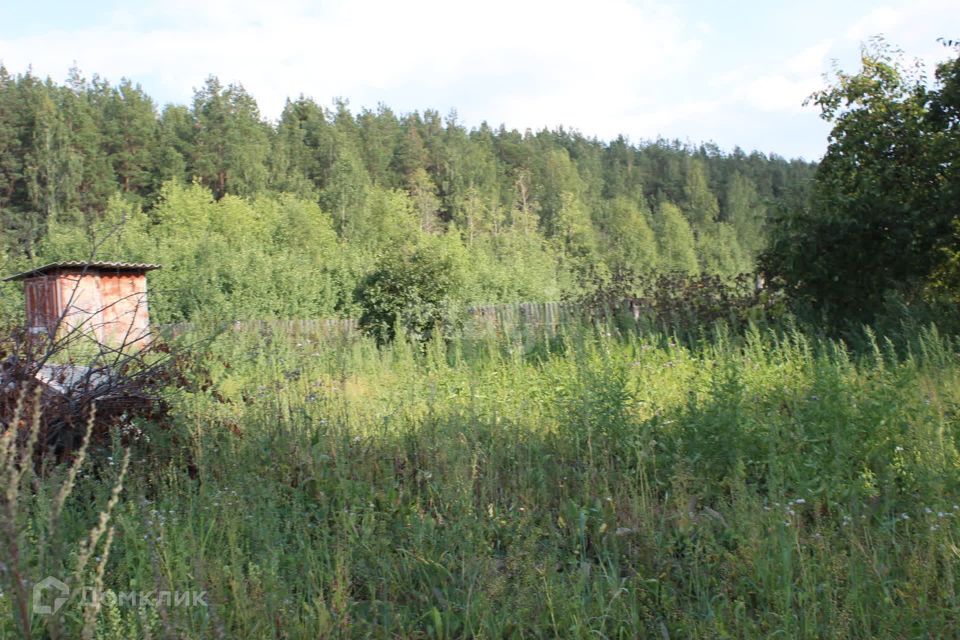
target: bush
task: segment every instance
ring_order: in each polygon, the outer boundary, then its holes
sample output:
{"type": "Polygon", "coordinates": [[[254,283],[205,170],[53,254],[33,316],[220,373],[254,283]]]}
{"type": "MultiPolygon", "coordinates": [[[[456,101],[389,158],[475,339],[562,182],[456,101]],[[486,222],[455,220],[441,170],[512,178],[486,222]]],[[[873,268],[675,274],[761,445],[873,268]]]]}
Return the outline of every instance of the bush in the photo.
{"type": "Polygon", "coordinates": [[[456,297],[463,285],[462,269],[456,257],[438,244],[421,246],[414,249],[404,248],[388,255],[380,266],[361,281],[356,290],[354,296],[362,311],[359,323],[363,331],[372,336],[381,344],[393,341],[398,328],[415,339],[424,340],[436,329],[448,329],[455,321],[453,310],[456,297]]]}
{"type": "Polygon", "coordinates": [[[781,292],[766,290],[761,279],[755,274],[744,273],[732,278],[725,279],[715,274],[692,275],[680,272],[637,274],[625,268],[611,274],[596,273],[591,281],[584,284],[585,293],[574,299],[592,320],[605,321],[609,319],[624,320],[629,324],[637,323],[670,333],[683,333],[694,332],[722,321],[735,328],[742,328],[751,323],[782,316],[784,312],[784,299],[781,292]]]}

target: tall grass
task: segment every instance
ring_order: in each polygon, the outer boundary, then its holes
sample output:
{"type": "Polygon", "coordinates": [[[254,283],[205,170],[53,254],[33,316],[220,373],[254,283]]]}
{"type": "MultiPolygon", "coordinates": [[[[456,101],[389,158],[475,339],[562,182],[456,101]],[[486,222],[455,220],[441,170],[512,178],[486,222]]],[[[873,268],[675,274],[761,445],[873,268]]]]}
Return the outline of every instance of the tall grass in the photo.
{"type": "MultiPolygon", "coordinates": [[[[178,427],[138,448],[109,521],[115,532],[101,581],[112,590],[206,591],[206,606],[127,606],[109,601],[96,613],[96,638],[539,637],[949,637],[960,627],[957,585],[960,484],[957,413],[960,402],[960,372],[955,341],[928,329],[899,351],[877,337],[858,353],[799,331],[717,332],[696,342],[586,328],[545,340],[503,337],[378,348],[365,341],[233,331],[218,338],[192,372],[202,390],[177,396],[178,427]]],[[[97,522],[91,498],[105,499],[116,473],[104,455],[91,452],[93,468],[78,477],[62,514],[69,531],[86,531],[97,522]]],[[[35,491],[19,494],[24,540],[31,537],[29,523],[49,516],[53,480],[37,478],[35,491]]],[[[68,638],[83,625],[83,610],[66,607],[57,632],[68,638]]],[[[0,637],[16,637],[16,623],[0,621],[0,637]]],[[[16,597],[5,586],[0,605],[11,612],[16,597]]],[[[66,566],[78,550],[67,547],[57,561],[66,566]]],[[[49,628],[46,618],[33,614],[34,628],[49,628]]]]}

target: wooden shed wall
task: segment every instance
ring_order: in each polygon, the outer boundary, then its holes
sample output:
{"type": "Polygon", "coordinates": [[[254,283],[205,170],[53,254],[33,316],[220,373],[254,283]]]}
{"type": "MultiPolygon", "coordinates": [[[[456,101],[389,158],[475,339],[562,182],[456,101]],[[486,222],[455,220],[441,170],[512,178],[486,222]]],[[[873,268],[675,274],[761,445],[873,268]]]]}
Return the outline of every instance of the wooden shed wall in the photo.
{"type": "Polygon", "coordinates": [[[77,328],[104,344],[112,346],[128,345],[147,339],[149,332],[149,316],[147,304],[146,276],[142,273],[111,273],[66,271],[30,278],[25,282],[26,312],[29,325],[34,330],[41,329],[51,333],[56,327],[57,321],[62,317],[61,333],[77,328]]]}

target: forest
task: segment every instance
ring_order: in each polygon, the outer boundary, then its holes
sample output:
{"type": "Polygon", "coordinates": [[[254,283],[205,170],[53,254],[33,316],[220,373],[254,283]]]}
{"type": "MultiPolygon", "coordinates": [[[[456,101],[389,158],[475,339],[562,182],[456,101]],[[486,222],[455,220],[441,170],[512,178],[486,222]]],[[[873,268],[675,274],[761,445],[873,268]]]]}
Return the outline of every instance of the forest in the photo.
{"type": "MultiPolygon", "coordinates": [[[[424,251],[447,258],[458,275],[451,296],[462,305],[555,300],[578,293],[587,277],[625,270],[733,275],[751,270],[768,240],[770,220],[779,213],[797,209],[808,197],[816,164],[736,149],[726,152],[713,145],[660,140],[633,143],[624,137],[605,143],[565,129],[520,132],[484,124],[468,130],[453,112],[444,117],[435,112],[396,114],[386,105],[353,113],[344,101],[325,108],[305,96],[289,101],[276,124],[263,120],[253,97],[238,85],[224,86],[212,76],[188,104],[159,106],[132,81],[87,80],[75,69],[65,84],[0,69],[0,216],[4,273],[68,258],[157,262],[165,268],[151,277],[153,315],[160,324],[189,320],[212,309],[241,318],[356,317],[356,286],[391,254],[424,251]]],[[[4,289],[3,312],[11,318],[20,307],[16,286],[4,289]]]]}

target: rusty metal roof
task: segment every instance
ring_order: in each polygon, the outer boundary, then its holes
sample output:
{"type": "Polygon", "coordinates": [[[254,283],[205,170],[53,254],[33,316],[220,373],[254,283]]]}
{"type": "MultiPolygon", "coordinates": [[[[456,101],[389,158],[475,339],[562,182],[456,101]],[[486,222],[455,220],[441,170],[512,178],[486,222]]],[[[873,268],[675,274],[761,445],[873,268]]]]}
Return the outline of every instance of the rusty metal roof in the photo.
{"type": "Polygon", "coordinates": [[[96,272],[143,272],[161,268],[161,265],[145,263],[131,263],[98,261],[62,261],[49,264],[27,271],[4,278],[3,281],[14,281],[42,275],[59,270],[76,270],[96,272]]]}

